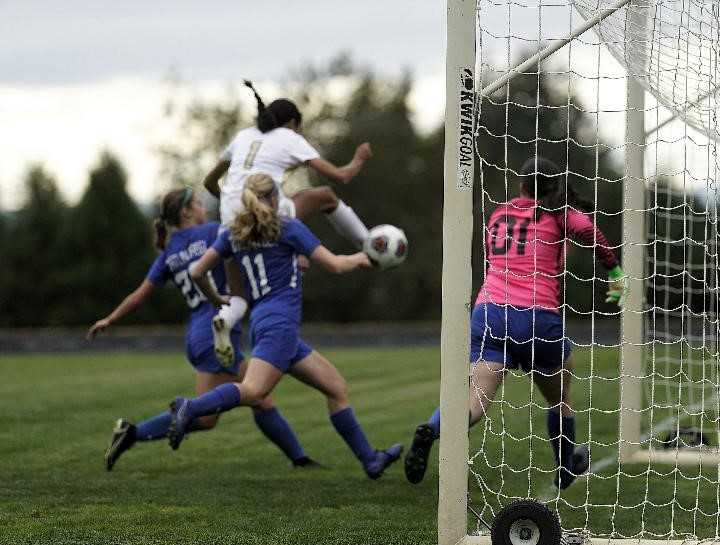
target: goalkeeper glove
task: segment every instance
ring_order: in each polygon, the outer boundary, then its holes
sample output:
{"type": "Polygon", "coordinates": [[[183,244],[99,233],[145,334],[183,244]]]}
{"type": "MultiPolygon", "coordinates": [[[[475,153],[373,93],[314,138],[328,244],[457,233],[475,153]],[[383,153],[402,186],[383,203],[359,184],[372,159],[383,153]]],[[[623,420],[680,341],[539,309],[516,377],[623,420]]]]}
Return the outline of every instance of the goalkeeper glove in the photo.
{"type": "Polygon", "coordinates": [[[615,303],[622,308],[626,299],[628,288],[628,278],[620,266],[616,266],[608,272],[609,282],[609,288],[606,295],[607,295],[605,302],[610,303],[615,303]]]}

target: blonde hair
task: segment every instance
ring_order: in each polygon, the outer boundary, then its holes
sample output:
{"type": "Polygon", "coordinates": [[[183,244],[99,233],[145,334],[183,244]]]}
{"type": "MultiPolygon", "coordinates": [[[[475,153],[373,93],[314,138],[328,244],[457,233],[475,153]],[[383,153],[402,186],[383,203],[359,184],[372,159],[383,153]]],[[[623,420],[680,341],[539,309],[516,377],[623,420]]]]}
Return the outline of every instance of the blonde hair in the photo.
{"type": "Polygon", "coordinates": [[[237,215],[231,228],[232,237],[242,248],[256,248],[266,244],[275,242],[280,238],[281,222],[276,210],[272,205],[271,199],[277,192],[276,184],[270,176],[261,172],[248,177],[243,188],[242,199],[244,210],[237,215]]]}

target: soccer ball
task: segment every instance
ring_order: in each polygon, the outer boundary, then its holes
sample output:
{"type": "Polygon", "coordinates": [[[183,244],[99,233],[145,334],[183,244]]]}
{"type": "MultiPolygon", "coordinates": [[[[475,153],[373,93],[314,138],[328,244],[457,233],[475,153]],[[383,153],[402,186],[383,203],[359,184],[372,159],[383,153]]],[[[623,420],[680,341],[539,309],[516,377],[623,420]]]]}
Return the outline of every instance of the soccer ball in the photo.
{"type": "Polygon", "coordinates": [[[406,258],[408,250],[408,241],[403,231],[395,226],[389,225],[380,225],[372,228],[369,232],[369,235],[364,244],[363,250],[369,257],[372,261],[382,269],[386,269],[396,267],[403,263],[406,258]]]}

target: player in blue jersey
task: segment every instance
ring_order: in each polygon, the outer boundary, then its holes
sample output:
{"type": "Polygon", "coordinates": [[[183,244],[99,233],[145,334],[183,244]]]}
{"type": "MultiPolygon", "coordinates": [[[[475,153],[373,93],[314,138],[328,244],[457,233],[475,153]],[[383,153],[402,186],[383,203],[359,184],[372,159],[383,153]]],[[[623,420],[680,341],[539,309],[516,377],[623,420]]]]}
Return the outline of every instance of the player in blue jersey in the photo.
{"type": "MultiPolygon", "coordinates": [[[[219,223],[205,223],[205,207],[190,187],[169,192],[163,199],[161,217],[155,222],[156,246],[161,253],[154,262],[146,278],[111,314],[95,323],[88,331],[88,340],[138,307],[157,288],[170,279],[182,293],[190,310],[186,341],[187,358],[196,370],[196,392],[201,395],[221,384],[234,382],[243,378],[246,366],[240,350],[240,330],[236,327],[231,334],[235,357],[228,367],[221,365],[214,352],[211,320],[217,311],[191,279],[188,269],[190,264],[199,259],[217,238],[219,223]]],[[[270,396],[258,400],[253,409],[255,421],[262,432],[281,449],[296,466],[318,465],[307,457],[290,426],[274,405],[270,396]]],[[[149,441],[166,437],[172,419],[168,411],[135,425],[123,419],[118,420],[105,459],[106,469],[110,471],[120,456],[138,441],[149,441]]],[[[206,272],[205,280],[221,293],[227,292],[224,268],[220,266],[206,272]]],[[[188,430],[211,430],[217,424],[217,414],[196,419],[189,424],[188,430]]]]}
{"type": "Polygon", "coordinates": [[[336,368],[326,359],[306,344],[299,336],[302,302],[301,275],[298,269],[298,256],[303,255],[319,263],[331,272],[340,274],[371,265],[366,254],[336,255],[325,248],[302,222],[278,215],[279,191],[272,178],[260,172],[247,177],[243,191],[243,211],[238,214],[230,230],[223,232],[213,246],[192,268],[192,277],[210,300],[220,305],[223,300],[207,279],[206,273],[221,264],[223,259],[231,257],[238,263],[243,274],[247,297],[251,306],[250,323],[253,348],[247,371],[242,382],[221,385],[209,392],[193,399],[178,397],[171,404],[172,423],[168,435],[172,448],[177,449],[194,420],[204,416],[215,415],[241,405],[253,405],[269,394],[286,373],[322,392],[326,397],[331,422],[361,463],[367,475],[374,480],[401,455],[402,447],[399,443],[386,450],[377,451],[371,447],[349,403],[345,381],[336,368]]]}

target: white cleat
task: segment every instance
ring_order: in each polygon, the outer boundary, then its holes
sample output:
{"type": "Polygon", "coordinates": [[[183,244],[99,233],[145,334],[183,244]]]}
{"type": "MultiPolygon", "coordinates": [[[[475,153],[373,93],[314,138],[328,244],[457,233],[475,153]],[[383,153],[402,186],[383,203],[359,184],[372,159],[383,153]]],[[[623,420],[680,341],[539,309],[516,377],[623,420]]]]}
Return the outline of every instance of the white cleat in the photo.
{"type": "Polygon", "coordinates": [[[215,354],[221,364],[226,367],[232,366],[235,362],[235,354],[230,335],[232,329],[228,326],[226,321],[219,313],[212,318],[212,326],[214,342],[214,348],[215,354]]]}

